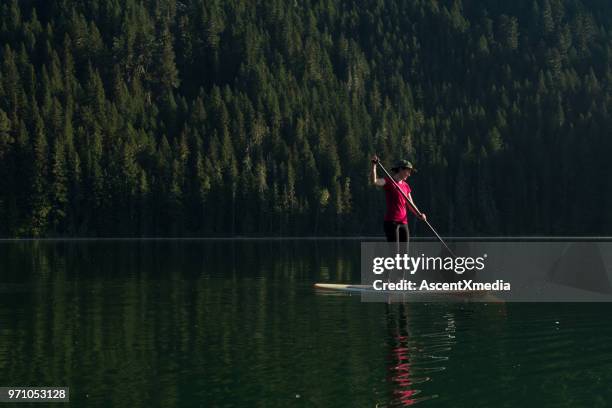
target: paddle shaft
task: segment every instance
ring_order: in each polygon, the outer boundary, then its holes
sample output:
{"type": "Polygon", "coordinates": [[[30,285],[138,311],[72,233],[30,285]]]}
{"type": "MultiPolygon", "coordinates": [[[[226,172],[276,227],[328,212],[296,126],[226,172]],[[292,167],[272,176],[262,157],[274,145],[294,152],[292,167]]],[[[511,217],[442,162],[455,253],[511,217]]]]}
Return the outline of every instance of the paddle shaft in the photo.
{"type": "MultiPolygon", "coordinates": [[[[378,159],[377,163],[390,180],[400,193],[406,200],[406,201],[411,207],[419,217],[422,217],[422,213],[403,191],[389,172],[385,168],[378,159]]],[[[457,257],[437,232],[427,219],[424,219],[424,221],[437,238],[449,252],[453,257],[457,257]]]]}

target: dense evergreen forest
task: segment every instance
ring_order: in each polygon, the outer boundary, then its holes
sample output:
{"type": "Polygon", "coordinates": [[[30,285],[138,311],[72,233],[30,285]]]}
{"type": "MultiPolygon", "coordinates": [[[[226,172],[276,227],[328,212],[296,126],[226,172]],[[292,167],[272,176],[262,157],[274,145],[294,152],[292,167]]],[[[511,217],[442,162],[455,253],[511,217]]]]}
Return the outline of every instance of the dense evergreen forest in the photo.
{"type": "Polygon", "coordinates": [[[399,157],[412,158],[420,172],[410,180],[416,202],[444,234],[610,234],[612,230],[612,111],[612,2],[593,0],[376,0],[358,1],[336,0],[6,0],[0,6],[0,235],[5,237],[48,236],[188,236],[243,234],[291,235],[380,234],[384,195],[368,184],[369,156],[376,151],[387,165],[399,157]]]}

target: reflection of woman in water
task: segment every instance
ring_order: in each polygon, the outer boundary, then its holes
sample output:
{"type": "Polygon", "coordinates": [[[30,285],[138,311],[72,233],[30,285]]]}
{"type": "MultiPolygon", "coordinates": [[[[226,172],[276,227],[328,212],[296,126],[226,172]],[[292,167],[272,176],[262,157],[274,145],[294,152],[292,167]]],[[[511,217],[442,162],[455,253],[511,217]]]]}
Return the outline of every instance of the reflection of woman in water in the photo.
{"type": "MultiPolygon", "coordinates": [[[[431,392],[432,386],[425,384],[439,378],[437,373],[447,368],[450,352],[457,342],[456,317],[463,317],[462,325],[477,324],[487,315],[487,321],[502,323],[506,321],[505,317],[506,311],[505,306],[482,308],[478,306],[467,309],[445,305],[422,307],[423,305],[400,303],[400,304],[385,304],[385,313],[387,332],[387,343],[389,350],[387,380],[391,393],[388,402],[378,404],[378,408],[393,406],[405,407],[423,401],[439,397],[431,392]]],[[[442,389],[440,383],[432,388],[442,389]]]]}
{"type": "MultiPolygon", "coordinates": [[[[408,342],[409,336],[404,308],[404,304],[399,304],[397,310],[397,316],[390,311],[391,305],[386,304],[386,313],[388,333],[388,339],[391,349],[389,375],[388,380],[392,387],[391,405],[409,406],[417,402],[415,397],[420,391],[413,388],[414,385],[411,370],[410,350],[408,342]]],[[[419,378],[419,382],[424,381],[419,378]]]]}
{"type": "Polygon", "coordinates": [[[454,333],[454,321],[451,314],[446,315],[444,332],[439,333],[429,332],[423,339],[423,334],[412,336],[408,326],[405,304],[390,305],[386,304],[386,315],[388,334],[387,338],[390,349],[388,379],[392,392],[389,406],[407,406],[436,397],[436,395],[430,395],[418,396],[422,391],[414,386],[431,380],[429,374],[445,369],[436,362],[447,361],[447,357],[431,355],[443,351],[449,351],[454,341],[454,336],[448,333],[454,333]]]}
{"type": "Polygon", "coordinates": [[[398,321],[389,311],[389,306],[387,303],[387,320],[391,343],[391,366],[389,374],[393,387],[392,404],[397,403],[404,406],[411,405],[417,401],[413,397],[420,392],[414,389],[410,372],[411,366],[409,350],[407,342],[409,337],[406,328],[402,323],[405,319],[404,309],[403,304],[399,305],[398,314],[399,314],[398,321]]]}

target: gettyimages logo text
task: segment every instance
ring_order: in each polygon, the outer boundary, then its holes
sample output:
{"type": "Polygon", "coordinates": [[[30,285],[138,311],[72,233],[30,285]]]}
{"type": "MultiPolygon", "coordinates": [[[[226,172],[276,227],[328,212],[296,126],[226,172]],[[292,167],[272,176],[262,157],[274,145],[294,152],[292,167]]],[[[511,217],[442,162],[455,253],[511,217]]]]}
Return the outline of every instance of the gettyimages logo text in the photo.
{"type": "Polygon", "coordinates": [[[419,271],[452,271],[460,276],[467,271],[482,271],[485,267],[486,253],[479,257],[458,257],[426,256],[422,254],[416,257],[410,256],[407,254],[396,254],[395,256],[387,257],[373,257],[372,272],[377,275],[383,274],[386,271],[396,271],[407,272],[413,275],[419,271]]]}

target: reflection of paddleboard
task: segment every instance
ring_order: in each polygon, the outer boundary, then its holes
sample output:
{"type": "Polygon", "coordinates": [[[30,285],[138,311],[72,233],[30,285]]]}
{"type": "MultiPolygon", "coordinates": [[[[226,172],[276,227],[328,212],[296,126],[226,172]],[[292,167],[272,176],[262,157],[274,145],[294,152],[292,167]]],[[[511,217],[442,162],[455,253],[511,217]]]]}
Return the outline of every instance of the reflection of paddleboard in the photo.
{"type": "Polygon", "coordinates": [[[434,297],[463,298],[467,299],[472,298],[477,298],[481,301],[494,302],[500,300],[490,295],[488,291],[469,290],[461,291],[454,290],[444,291],[408,291],[386,290],[375,290],[371,285],[345,284],[321,283],[315,283],[314,287],[317,289],[340,292],[359,293],[372,293],[405,296],[408,295],[415,297],[434,297]]]}

